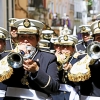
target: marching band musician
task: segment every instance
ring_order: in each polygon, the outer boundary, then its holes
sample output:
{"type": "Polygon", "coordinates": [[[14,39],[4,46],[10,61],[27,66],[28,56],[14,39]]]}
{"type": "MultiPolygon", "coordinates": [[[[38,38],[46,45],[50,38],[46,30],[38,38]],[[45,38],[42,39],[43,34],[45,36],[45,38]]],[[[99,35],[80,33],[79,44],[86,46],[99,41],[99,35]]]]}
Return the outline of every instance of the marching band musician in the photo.
{"type": "MultiPolygon", "coordinates": [[[[53,95],[54,99],[54,100],[58,99],[56,100],[79,100],[79,97],[74,88],[70,85],[72,83],[68,81],[67,76],[67,72],[68,68],[66,68],[67,64],[69,68],[71,67],[69,63],[69,66],[68,63],[71,58],[71,57],[75,51],[75,42],[76,44],[78,40],[76,39],[78,38],[73,35],[69,34],[63,34],[65,35],[60,35],[58,39],[58,43],[55,39],[54,44],[54,46],[57,42],[60,46],[60,48],[59,52],[60,50],[60,54],[59,56],[60,60],[59,62],[63,64],[59,65],[63,67],[59,67],[59,71],[60,81],[61,84],[60,85],[59,94],[53,95]],[[65,73],[66,71],[66,75],[65,73]]],[[[58,56],[57,57],[58,59],[58,56]]]]}
{"type": "Polygon", "coordinates": [[[86,48],[89,44],[90,43],[92,42],[92,39],[90,39],[91,35],[89,34],[91,34],[91,30],[90,25],[83,25],[79,26],[81,34],[82,34],[82,41],[77,44],[76,44],[75,48],[77,49],[75,50],[81,53],[85,53],[86,52],[86,48]]]}
{"type": "MultiPolygon", "coordinates": [[[[84,95],[84,97],[83,95],[81,100],[99,100],[100,98],[100,82],[98,78],[99,78],[100,72],[99,74],[100,70],[100,66],[99,68],[100,64],[100,62],[99,58],[100,58],[98,54],[98,60],[97,58],[93,64],[88,67],[90,67],[91,75],[91,76],[88,82],[86,83],[87,82],[83,82],[81,85],[82,90],[81,88],[82,92],[81,90],[82,93],[80,94],[84,95]],[[87,94],[85,91],[87,91],[87,88],[89,90],[87,94]],[[91,88],[88,88],[89,87],[91,88]]],[[[100,43],[100,21],[99,20],[94,22],[93,22],[91,26],[91,30],[93,31],[93,35],[94,39],[93,41],[98,41],[96,42],[100,43]]],[[[92,53],[91,50],[90,52],[92,53]]],[[[99,45],[100,47],[100,44],[99,45]]]]}
{"type": "MultiPolygon", "coordinates": [[[[59,66],[60,64],[58,63],[61,63],[61,53],[62,55],[61,50],[61,43],[60,36],[66,35],[65,36],[68,34],[71,34],[71,30],[69,30],[66,24],[65,24],[63,28],[60,33],[59,37],[53,37],[52,36],[51,41],[54,45],[55,54],[57,58],[59,69],[57,70],[59,70],[61,66],[59,66]]],[[[61,76],[62,76],[62,75],[61,74],[61,76]]]]}
{"type": "Polygon", "coordinates": [[[72,68],[70,69],[75,69],[72,71],[72,70],[69,72],[73,74],[70,76],[72,77],[68,76],[71,77],[68,79],[72,79],[72,80],[75,84],[76,85],[76,82],[78,86],[76,87],[79,87],[78,92],[79,90],[80,95],[80,99],[83,100],[100,100],[100,83],[99,79],[100,71],[100,59],[99,61],[100,57],[100,21],[98,21],[100,20],[96,21],[91,24],[91,29],[93,34],[94,40],[93,38],[93,42],[92,42],[88,45],[87,50],[88,52],[85,54],[81,54],[80,56],[80,54],[76,56],[74,55],[70,62],[72,66],[72,68]],[[78,70],[75,70],[76,68],[78,70]],[[74,75],[73,73],[71,72],[74,72],[74,75]],[[77,72],[79,73],[75,74],[77,72]],[[96,52],[94,51],[97,50],[96,52]],[[74,66],[75,65],[77,66],[74,66]]]}
{"type": "Polygon", "coordinates": [[[53,37],[53,39],[52,37],[50,41],[52,41],[50,42],[54,44],[54,50],[56,57],[61,54],[61,48],[59,47],[61,47],[60,43],[58,39],[60,38],[57,37],[53,37]]]}
{"type": "MultiPolygon", "coordinates": [[[[59,82],[62,83],[62,79],[63,73],[62,66],[61,62],[62,64],[61,59],[61,47],[59,39],[59,37],[54,37],[56,38],[51,38],[51,41],[54,45],[54,54],[56,55],[57,59],[57,63],[58,67],[57,68],[59,72],[59,82]]],[[[60,91],[60,89],[57,93],[52,95],[53,100],[69,100],[69,98],[70,92],[66,91],[67,92],[63,91],[60,91]]]]}
{"type": "Polygon", "coordinates": [[[54,31],[47,25],[46,24],[46,28],[42,30],[42,38],[49,41],[48,47],[49,45],[51,51],[52,48],[53,50],[53,45],[50,41],[54,33],[54,31]]]}
{"type": "Polygon", "coordinates": [[[49,45],[50,41],[44,39],[40,39],[39,43],[38,44],[39,49],[42,51],[50,52],[50,48],[49,45]]]}
{"type": "Polygon", "coordinates": [[[15,41],[17,36],[16,31],[17,33],[17,29],[18,28],[14,27],[13,23],[17,20],[19,19],[15,18],[10,18],[9,20],[10,32],[8,33],[10,33],[6,39],[6,46],[5,50],[12,50],[15,46],[13,45],[15,45],[14,41],[15,41]],[[10,36],[9,37],[9,35],[10,35],[10,36]]]}
{"type": "MultiPolygon", "coordinates": [[[[59,59],[61,59],[60,55],[61,57],[61,46],[59,40],[59,38],[57,37],[53,38],[51,38],[51,44],[52,42],[54,46],[54,50],[53,51],[57,58],[57,63],[58,67],[57,68],[59,72],[59,78],[61,83],[62,74],[62,70],[60,70],[61,68],[61,64],[60,66],[61,60],[59,59]]],[[[52,51],[52,50],[51,49],[51,51],[52,51]]]]}
{"type": "Polygon", "coordinates": [[[9,31],[11,40],[12,48],[15,48],[16,44],[15,42],[18,42],[16,41],[17,37],[17,29],[14,25],[14,22],[20,19],[14,18],[9,18],[9,20],[10,32],[9,31]]]}
{"type": "MultiPolygon", "coordinates": [[[[6,41],[7,38],[8,40],[9,32],[7,30],[1,27],[0,28],[0,72],[1,70],[0,74],[0,78],[2,77],[1,71],[2,73],[1,64],[1,60],[8,55],[9,52],[5,52],[5,49],[7,49],[6,44],[7,46],[6,41]]],[[[2,79],[0,79],[0,96],[0,100],[3,100],[5,95],[6,85],[1,82],[2,79]]],[[[9,47],[11,46],[9,45],[8,45],[9,47]]]]}
{"type": "Polygon", "coordinates": [[[46,51],[50,51],[50,47],[52,46],[50,46],[51,44],[50,40],[52,36],[53,32],[53,30],[52,30],[47,27],[44,31],[43,29],[41,33],[41,38],[39,42],[39,48],[46,51]]]}
{"type": "Polygon", "coordinates": [[[70,63],[70,61],[72,58],[75,52],[75,45],[78,41],[76,36],[72,35],[62,35],[64,36],[60,36],[60,40],[61,48],[62,57],[61,57],[63,61],[63,70],[62,83],[60,89],[61,90],[66,91],[66,89],[69,93],[70,92],[69,100],[79,100],[79,97],[74,88],[74,84],[70,81],[68,79],[68,75],[67,77],[68,71],[68,69],[69,71],[71,67],[72,67],[70,63]],[[68,87],[68,88],[65,87],[69,86],[68,87]]]}
{"type": "MultiPolygon", "coordinates": [[[[60,42],[61,42],[60,44],[61,44],[61,53],[62,53],[62,57],[61,57],[64,63],[65,63],[63,67],[65,72],[65,70],[68,70],[68,67],[67,68],[65,67],[64,66],[66,66],[69,63],[69,61],[75,52],[75,45],[78,42],[77,37],[73,36],[73,35],[65,35],[60,37],[60,42]],[[64,62],[64,59],[65,59],[65,62],[64,62]],[[65,57],[65,58],[64,58],[65,57]]],[[[68,83],[67,80],[64,80],[64,83],[68,83]]],[[[70,67],[70,66],[69,66],[70,67]]],[[[67,77],[67,76],[66,76],[67,77]]]]}
{"type": "MultiPolygon", "coordinates": [[[[8,52],[5,52],[5,50],[7,47],[6,48],[7,43],[6,45],[6,39],[8,39],[9,33],[7,30],[1,27],[0,28],[0,60],[8,54],[8,52]]],[[[9,47],[11,46],[9,45],[8,45],[9,47]]]]}
{"type": "Polygon", "coordinates": [[[17,47],[19,51],[23,52],[23,66],[19,68],[13,68],[13,72],[12,76],[8,79],[2,82],[2,84],[6,85],[6,91],[4,100],[28,100],[32,99],[37,100],[51,100],[51,98],[48,98],[49,95],[57,92],[59,88],[59,80],[57,66],[56,60],[56,56],[53,54],[45,52],[38,50],[37,46],[39,41],[39,29],[42,29],[44,25],[42,22],[36,20],[28,19],[21,19],[17,21],[14,24],[18,29],[17,35],[18,33],[17,42],[17,47]],[[31,55],[30,57],[28,56],[31,55]],[[32,47],[32,51],[31,49],[32,47]]]}

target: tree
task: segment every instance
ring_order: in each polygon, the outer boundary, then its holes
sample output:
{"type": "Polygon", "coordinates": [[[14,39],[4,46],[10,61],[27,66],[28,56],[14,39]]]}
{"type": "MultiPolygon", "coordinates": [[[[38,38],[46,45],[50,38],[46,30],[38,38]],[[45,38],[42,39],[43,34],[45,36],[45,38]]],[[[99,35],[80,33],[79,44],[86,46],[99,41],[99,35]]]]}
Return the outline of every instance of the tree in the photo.
{"type": "Polygon", "coordinates": [[[93,0],[87,0],[87,3],[88,13],[90,16],[90,10],[92,10],[93,0]]]}

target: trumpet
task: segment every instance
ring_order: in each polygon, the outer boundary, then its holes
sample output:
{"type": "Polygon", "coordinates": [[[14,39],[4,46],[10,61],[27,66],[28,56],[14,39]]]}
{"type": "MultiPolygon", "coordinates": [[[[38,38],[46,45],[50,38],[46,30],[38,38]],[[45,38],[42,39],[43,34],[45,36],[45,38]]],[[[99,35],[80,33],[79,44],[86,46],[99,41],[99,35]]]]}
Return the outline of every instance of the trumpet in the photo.
{"type": "Polygon", "coordinates": [[[100,43],[96,41],[93,41],[95,42],[91,42],[87,47],[87,50],[86,51],[89,56],[93,59],[99,59],[100,57],[100,43]]]}
{"type": "Polygon", "coordinates": [[[12,52],[9,54],[8,53],[7,61],[9,65],[13,68],[20,68],[23,64],[23,57],[20,53],[12,52]]]}
{"type": "Polygon", "coordinates": [[[27,59],[31,59],[33,56],[36,50],[36,48],[32,46],[28,46],[26,47],[28,51],[29,49],[30,53],[29,54],[25,54],[24,51],[21,50],[19,53],[15,52],[13,52],[9,53],[7,57],[7,61],[10,67],[11,66],[13,68],[18,68],[22,67],[23,63],[23,61],[27,59]]]}
{"type": "Polygon", "coordinates": [[[95,42],[91,42],[87,47],[86,52],[87,53],[85,57],[84,57],[79,61],[74,64],[73,65],[73,66],[70,70],[68,74],[68,77],[70,81],[76,82],[88,80],[91,76],[91,71],[89,67],[89,65],[93,65],[94,64],[96,60],[100,58],[100,43],[96,41],[93,41],[95,42]]]}

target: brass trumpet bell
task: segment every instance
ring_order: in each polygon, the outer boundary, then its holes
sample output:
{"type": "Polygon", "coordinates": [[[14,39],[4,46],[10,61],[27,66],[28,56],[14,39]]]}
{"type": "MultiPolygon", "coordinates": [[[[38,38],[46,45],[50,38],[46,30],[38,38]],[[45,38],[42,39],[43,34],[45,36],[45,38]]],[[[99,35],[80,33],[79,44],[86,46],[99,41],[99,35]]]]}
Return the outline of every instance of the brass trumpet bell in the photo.
{"type": "MultiPolygon", "coordinates": [[[[17,50],[17,51],[18,52],[16,52],[11,51],[12,52],[8,54],[7,61],[10,67],[11,66],[13,68],[19,68],[23,66],[23,61],[27,59],[32,59],[33,56],[36,51],[36,48],[32,46],[27,46],[26,48],[29,52],[30,50],[29,54],[24,54],[26,53],[22,50],[19,51],[20,50],[17,50]]],[[[19,48],[17,48],[14,50],[16,51],[16,49],[17,49],[19,48]]]]}
{"type": "Polygon", "coordinates": [[[96,41],[92,42],[87,46],[87,52],[89,56],[93,59],[99,59],[100,57],[100,43],[96,41]]]}
{"type": "Polygon", "coordinates": [[[21,54],[20,53],[10,52],[12,53],[8,54],[7,60],[9,65],[13,68],[18,68],[22,67],[23,63],[23,58],[21,54]]]}

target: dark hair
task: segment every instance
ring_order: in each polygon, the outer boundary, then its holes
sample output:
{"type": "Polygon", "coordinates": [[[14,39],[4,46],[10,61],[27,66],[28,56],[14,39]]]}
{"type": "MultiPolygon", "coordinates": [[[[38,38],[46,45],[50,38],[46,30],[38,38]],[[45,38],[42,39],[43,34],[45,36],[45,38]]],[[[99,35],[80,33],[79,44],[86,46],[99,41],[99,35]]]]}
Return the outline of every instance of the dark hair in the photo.
{"type": "Polygon", "coordinates": [[[39,40],[40,36],[39,34],[35,34],[37,40],[39,40]]]}
{"type": "Polygon", "coordinates": [[[71,45],[63,45],[66,46],[70,46],[74,49],[75,48],[75,44],[74,43],[71,45]]]}
{"type": "Polygon", "coordinates": [[[72,47],[73,48],[75,48],[75,44],[73,42],[72,47]]]}
{"type": "Polygon", "coordinates": [[[93,41],[95,39],[95,35],[93,33],[92,38],[93,36],[93,41]]]}
{"type": "Polygon", "coordinates": [[[0,40],[2,40],[4,42],[7,40],[5,39],[0,38],[0,40]]]}
{"type": "Polygon", "coordinates": [[[11,28],[11,32],[13,30],[17,30],[17,28],[12,26],[11,28]]]}

